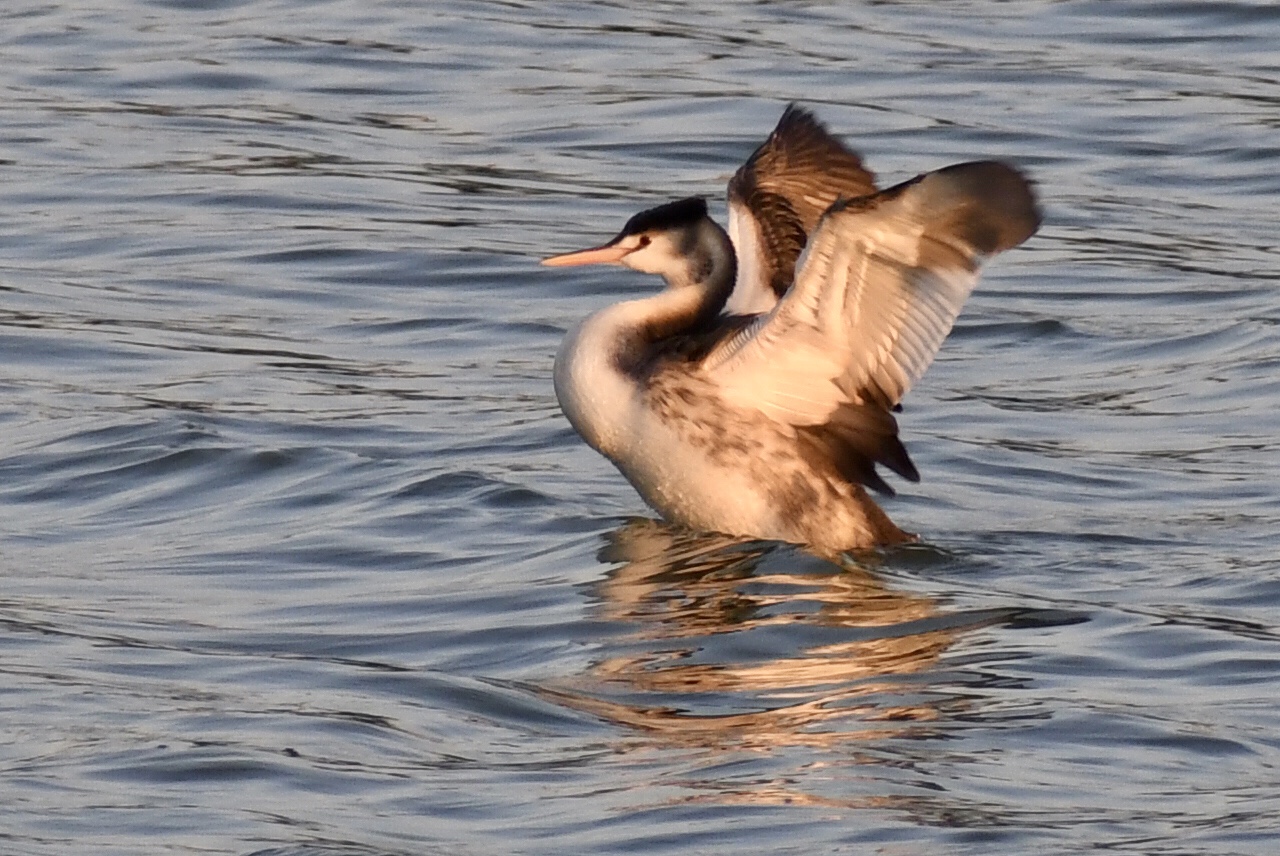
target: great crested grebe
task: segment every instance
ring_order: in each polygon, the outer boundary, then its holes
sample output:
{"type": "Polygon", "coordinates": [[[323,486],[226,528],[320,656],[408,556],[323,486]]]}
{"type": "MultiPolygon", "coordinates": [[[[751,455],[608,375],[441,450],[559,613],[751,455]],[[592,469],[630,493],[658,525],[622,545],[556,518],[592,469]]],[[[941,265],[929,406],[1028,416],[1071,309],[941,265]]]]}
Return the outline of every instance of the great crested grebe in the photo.
{"type": "Polygon", "coordinates": [[[809,113],[791,105],[775,130],[730,182],[731,229],[738,243],[709,217],[704,200],[689,197],[632,216],[617,236],[599,247],[545,259],[550,267],[612,262],[665,278],[667,288],[658,294],[613,305],[590,316],[567,334],[555,360],[554,385],[562,410],[582,437],[617,466],[647,502],[667,519],[696,529],[800,543],[828,553],[913,541],[871,499],[865,488],[894,494],[875,468],[879,464],[914,482],[920,478],[900,440],[893,410],[935,357],[987,258],[1024,242],[1041,222],[1030,184],[1015,168],[995,161],[946,166],[878,193],[858,157],[842,147],[809,113]]]}

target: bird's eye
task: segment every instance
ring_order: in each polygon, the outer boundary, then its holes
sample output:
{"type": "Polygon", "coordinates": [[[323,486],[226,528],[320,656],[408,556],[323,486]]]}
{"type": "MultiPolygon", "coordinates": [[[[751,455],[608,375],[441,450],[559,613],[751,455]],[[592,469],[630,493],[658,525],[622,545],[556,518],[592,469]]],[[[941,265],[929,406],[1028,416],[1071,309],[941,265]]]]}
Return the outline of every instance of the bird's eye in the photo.
{"type": "Polygon", "coordinates": [[[639,239],[638,247],[643,248],[647,247],[651,242],[650,236],[646,235],[641,235],[639,239]]]}

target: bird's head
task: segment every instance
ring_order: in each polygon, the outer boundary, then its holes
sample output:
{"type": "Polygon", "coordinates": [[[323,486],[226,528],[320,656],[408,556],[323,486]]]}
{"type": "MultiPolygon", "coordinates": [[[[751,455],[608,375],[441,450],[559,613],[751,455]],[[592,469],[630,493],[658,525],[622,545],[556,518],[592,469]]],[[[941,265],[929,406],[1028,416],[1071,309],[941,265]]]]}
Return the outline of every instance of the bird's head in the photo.
{"type": "Polygon", "coordinates": [[[591,264],[619,264],[641,272],[661,275],[673,286],[701,281],[711,270],[699,270],[709,265],[708,240],[720,244],[716,233],[723,234],[722,230],[709,218],[705,201],[699,197],[691,197],[642,211],[631,218],[613,239],[597,247],[550,257],[541,262],[548,266],[571,266],[591,264]]]}

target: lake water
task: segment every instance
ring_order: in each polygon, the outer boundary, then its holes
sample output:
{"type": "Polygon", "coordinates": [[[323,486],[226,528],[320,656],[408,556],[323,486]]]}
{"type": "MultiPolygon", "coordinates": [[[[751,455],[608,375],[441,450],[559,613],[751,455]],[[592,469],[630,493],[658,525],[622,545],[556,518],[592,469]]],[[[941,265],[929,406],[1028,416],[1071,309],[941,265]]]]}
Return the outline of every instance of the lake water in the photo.
{"type": "Polygon", "coordinates": [[[101,1],[8,4],[0,20],[0,796],[0,852],[7,854],[379,854],[1274,854],[1280,826],[1280,10],[1266,2],[655,2],[101,1]],[[551,359],[565,329],[592,309],[655,288],[644,276],[614,269],[544,270],[537,258],[604,240],[635,210],[682,195],[707,194],[721,220],[724,183],[793,99],[803,101],[864,155],[884,186],[958,160],[1008,158],[1035,176],[1047,217],[1039,236],[993,263],[931,371],[906,400],[902,434],[924,477],[884,505],[922,544],[835,565],[793,547],[692,535],[659,525],[620,475],[572,434],[551,392],[551,359]]]}

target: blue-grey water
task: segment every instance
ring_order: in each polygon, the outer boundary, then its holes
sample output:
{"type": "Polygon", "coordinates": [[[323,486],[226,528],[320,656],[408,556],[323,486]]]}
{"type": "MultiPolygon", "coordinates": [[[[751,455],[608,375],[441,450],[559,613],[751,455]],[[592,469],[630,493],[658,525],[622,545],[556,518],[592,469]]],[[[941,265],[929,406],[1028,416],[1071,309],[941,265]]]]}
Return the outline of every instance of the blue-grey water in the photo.
{"type": "Polygon", "coordinates": [[[665,3],[102,0],[7,4],[0,13],[0,846],[3,854],[221,854],[287,856],[438,854],[1274,854],[1280,834],[1280,14],[1270,2],[665,3]],[[947,163],[997,156],[1035,176],[1047,217],[1039,236],[995,262],[900,420],[923,479],[884,504],[922,544],[836,566],[792,547],[692,535],[659,525],[619,474],[578,440],[557,410],[549,375],[560,335],[586,312],[655,286],[626,270],[540,270],[538,257],[600,242],[640,207],[698,192],[713,199],[791,99],[805,102],[864,155],[884,186],[947,163]]]}

